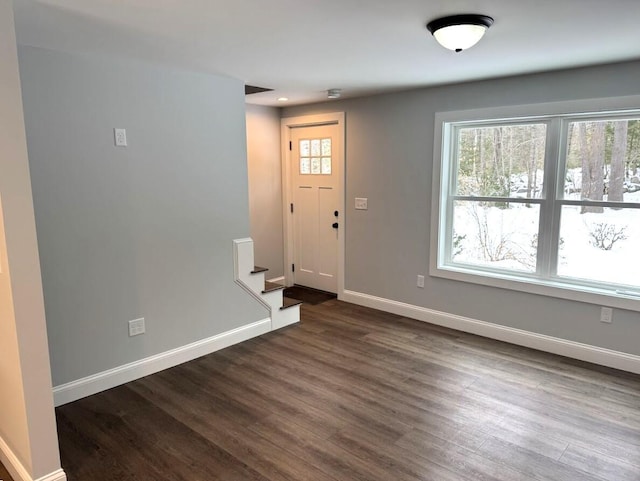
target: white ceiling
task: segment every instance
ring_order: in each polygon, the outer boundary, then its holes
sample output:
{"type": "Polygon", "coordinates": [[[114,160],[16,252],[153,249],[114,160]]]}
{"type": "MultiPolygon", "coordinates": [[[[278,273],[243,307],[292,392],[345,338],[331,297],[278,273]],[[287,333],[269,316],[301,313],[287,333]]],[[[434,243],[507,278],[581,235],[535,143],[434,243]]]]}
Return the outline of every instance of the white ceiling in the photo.
{"type": "Polygon", "coordinates": [[[251,95],[247,101],[265,105],[284,105],[276,101],[279,96],[289,97],[288,105],[326,100],[326,89],[343,88],[343,98],[385,91],[634,59],[640,58],[640,0],[183,0],[14,0],[18,41],[22,44],[76,52],[109,54],[130,57],[232,76],[252,85],[274,88],[274,92],[251,95]],[[493,16],[496,22],[477,46],[458,54],[438,46],[424,26],[427,22],[441,15],[478,13],[493,16]]]}

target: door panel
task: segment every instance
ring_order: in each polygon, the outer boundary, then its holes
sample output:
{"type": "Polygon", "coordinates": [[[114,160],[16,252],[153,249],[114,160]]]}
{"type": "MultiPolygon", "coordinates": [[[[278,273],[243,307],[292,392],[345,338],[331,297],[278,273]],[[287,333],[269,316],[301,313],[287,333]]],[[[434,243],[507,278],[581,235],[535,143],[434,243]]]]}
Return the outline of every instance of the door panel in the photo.
{"type": "Polygon", "coordinates": [[[297,250],[299,253],[296,264],[299,277],[302,273],[313,274],[315,271],[315,241],[318,235],[317,230],[318,230],[317,213],[314,208],[315,203],[316,190],[309,186],[299,186],[295,204],[297,207],[297,218],[299,225],[296,245],[305,247],[297,250]]]}
{"type": "Polygon", "coordinates": [[[338,177],[340,169],[336,166],[338,125],[325,125],[297,128],[292,129],[291,177],[294,206],[293,218],[294,230],[294,283],[331,292],[337,292],[338,232],[341,219],[333,214],[338,210],[338,177]],[[332,227],[337,222],[338,228],[332,227]]]}
{"type": "Polygon", "coordinates": [[[333,278],[337,275],[337,253],[338,229],[333,228],[333,224],[339,220],[334,215],[336,200],[336,194],[335,189],[327,187],[320,187],[318,190],[318,203],[319,207],[318,212],[319,222],[318,235],[320,248],[318,254],[318,269],[321,276],[333,278]]]}

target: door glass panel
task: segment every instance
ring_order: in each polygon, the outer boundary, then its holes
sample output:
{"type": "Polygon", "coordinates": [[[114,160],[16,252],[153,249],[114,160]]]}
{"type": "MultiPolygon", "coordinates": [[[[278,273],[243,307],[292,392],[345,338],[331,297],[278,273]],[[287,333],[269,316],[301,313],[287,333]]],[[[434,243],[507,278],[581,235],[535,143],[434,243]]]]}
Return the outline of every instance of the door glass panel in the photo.
{"type": "Polygon", "coordinates": [[[322,156],[328,157],[331,156],[331,138],[324,138],[326,139],[322,139],[322,156]]]}
{"type": "Polygon", "coordinates": [[[314,174],[321,174],[321,162],[320,158],[315,157],[311,159],[311,173],[314,174]]]}
{"type": "Polygon", "coordinates": [[[314,156],[320,156],[321,154],[321,143],[320,139],[315,139],[311,140],[311,155],[314,156]]]}
{"type": "Polygon", "coordinates": [[[302,157],[300,160],[300,174],[311,174],[311,165],[310,158],[306,157],[302,157]]]}
{"type": "Polygon", "coordinates": [[[300,154],[302,157],[306,157],[310,156],[310,141],[308,140],[301,140],[300,143],[300,154]]]}
{"type": "Polygon", "coordinates": [[[330,157],[323,157],[322,160],[321,173],[326,175],[330,175],[332,170],[332,166],[331,159],[330,157]]]}

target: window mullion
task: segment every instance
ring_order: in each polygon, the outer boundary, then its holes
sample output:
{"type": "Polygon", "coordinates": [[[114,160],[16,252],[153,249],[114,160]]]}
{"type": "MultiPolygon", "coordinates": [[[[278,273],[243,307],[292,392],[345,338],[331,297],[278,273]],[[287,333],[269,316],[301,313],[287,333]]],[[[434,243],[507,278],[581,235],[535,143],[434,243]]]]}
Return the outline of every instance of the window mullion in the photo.
{"type": "Polygon", "coordinates": [[[560,238],[561,218],[563,203],[567,160],[568,146],[568,134],[569,122],[564,119],[557,119],[556,121],[559,125],[557,131],[559,136],[557,154],[556,179],[555,197],[553,204],[553,223],[551,227],[552,237],[552,243],[550,253],[552,257],[550,265],[550,277],[557,277],[558,265],[562,239],[560,238]]]}
{"type": "Polygon", "coordinates": [[[544,187],[543,200],[540,211],[540,221],[538,239],[537,266],[537,275],[547,279],[555,275],[557,263],[557,256],[559,241],[559,213],[556,201],[561,184],[562,157],[560,153],[563,147],[563,124],[561,120],[556,118],[549,121],[547,128],[547,138],[545,154],[544,187]]]}

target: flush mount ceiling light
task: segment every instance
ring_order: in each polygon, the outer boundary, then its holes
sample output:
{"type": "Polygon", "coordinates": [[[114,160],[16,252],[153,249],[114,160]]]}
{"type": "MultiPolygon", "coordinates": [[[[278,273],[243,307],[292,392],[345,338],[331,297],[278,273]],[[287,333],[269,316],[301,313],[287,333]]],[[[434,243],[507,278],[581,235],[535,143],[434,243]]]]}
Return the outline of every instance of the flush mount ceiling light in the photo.
{"type": "Polygon", "coordinates": [[[486,31],[494,22],[493,18],[484,15],[470,14],[463,14],[439,18],[428,23],[427,28],[433,35],[438,42],[445,48],[458,52],[469,48],[476,44],[483,36],[486,31]]]}
{"type": "Polygon", "coordinates": [[[330,99],[337,99],[341,97],[341,89],[337,89],[333,88],[335,89],[329,89],[327,92],[327,97],[330,99]]]}

